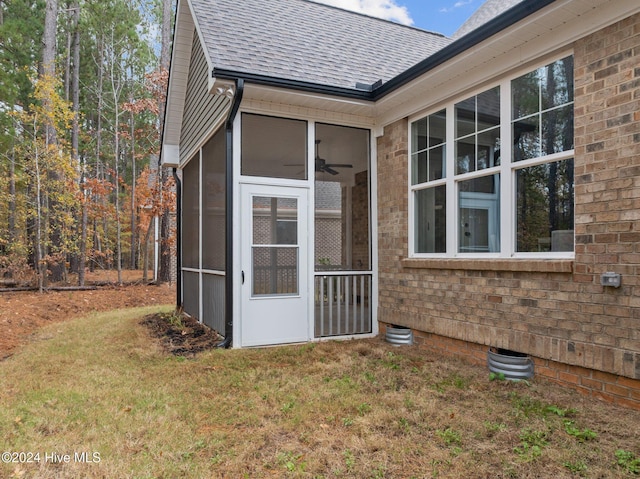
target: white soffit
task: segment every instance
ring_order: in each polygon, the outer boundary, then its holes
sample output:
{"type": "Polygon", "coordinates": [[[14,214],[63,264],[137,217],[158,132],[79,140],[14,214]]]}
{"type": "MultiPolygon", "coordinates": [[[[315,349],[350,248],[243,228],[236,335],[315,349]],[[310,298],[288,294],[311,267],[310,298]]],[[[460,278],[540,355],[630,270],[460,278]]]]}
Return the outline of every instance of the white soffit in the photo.
{"type": "Polygon", "coordinates": [[[379,126],[383,126],[444,102],[452,97],[478,87],[487,82],[496,80],[500,75],[539,59],[551,53],[569,48],[574,41],[640,11],[640,0],[561,0],[556,2],[428,72],[379,100],[376,105],[379,126]]]}
{"type": "Polygon", "coordinates": [[[334,121],[345,121],[351,124],[368,125],[373,126],[374,103],[369,101],[339,97],[317,93],[313,93],[245,83],[245,88],[241,107],[246,108],[249,104],[255,109],[262,109],[269,110],[276,114],[294,114],[298,116],[306,116],[313,118],[334,119],[334,121]]]}

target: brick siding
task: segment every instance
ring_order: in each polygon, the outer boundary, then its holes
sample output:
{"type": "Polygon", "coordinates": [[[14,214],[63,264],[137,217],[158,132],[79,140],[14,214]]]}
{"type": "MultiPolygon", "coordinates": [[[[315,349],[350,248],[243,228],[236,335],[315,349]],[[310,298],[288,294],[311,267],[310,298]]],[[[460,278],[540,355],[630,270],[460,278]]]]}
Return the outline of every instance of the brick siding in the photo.
{"type": "Polygon", "coordinates": [[[635,15],[574,43],[575,84],[575,261],[540,260],[534,261],[441,260],[427,261],[408,259],[408,121],[404,119],[387,126],[378,141],[379,319],[382,323],[403,325],[414,329],[419,344],[485,362],[488,346],[524,352],[534,357],[538,374],[595,396],[640,409],[640,66],[640,15],[635,15]],[[600,275],[608,270],[622,274],[622,286],[616,289],[600,286],[600,275]]]}

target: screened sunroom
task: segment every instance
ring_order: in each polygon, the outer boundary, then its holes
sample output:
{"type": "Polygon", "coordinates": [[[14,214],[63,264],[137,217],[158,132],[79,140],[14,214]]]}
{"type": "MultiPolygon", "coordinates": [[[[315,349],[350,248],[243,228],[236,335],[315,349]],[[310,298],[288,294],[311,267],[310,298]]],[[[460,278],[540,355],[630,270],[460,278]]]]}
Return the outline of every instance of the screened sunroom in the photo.
{"type": "Polygon", "coordinates": [[[375,334],[373,303],[374,281],[372,239],[371,134],[368,129],[241,110],[225,130],[223,124],[182,167],[181,220],[181,257],[182,303],[184,311],[217,331],[236,347],[304,342],[328,338],[375,334]]]}

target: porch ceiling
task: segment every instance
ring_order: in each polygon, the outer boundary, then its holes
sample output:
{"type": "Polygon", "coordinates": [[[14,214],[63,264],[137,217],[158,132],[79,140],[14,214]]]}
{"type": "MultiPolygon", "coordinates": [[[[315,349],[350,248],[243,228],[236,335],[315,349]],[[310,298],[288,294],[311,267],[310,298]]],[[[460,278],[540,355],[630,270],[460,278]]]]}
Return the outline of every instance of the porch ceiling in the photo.
{"type": "Polygon", "coordinates": [[[274,113],[286,114],[335,121],[341,121],[360,126],[374,126],[374,103],[370,101],[360,100],[314,93],[310,93],[265,86],[246,84],[243,96],[242,107],[257,110],[268,110],[274,113]]]}

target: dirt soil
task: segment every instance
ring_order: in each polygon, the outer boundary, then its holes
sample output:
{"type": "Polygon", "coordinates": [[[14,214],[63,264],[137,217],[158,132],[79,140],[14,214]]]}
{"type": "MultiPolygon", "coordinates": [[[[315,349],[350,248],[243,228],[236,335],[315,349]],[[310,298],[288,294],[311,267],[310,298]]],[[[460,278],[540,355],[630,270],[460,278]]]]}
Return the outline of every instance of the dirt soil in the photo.
{"type": "Polygon", "coordinates": [[[151,335],[159,339],[164,349],[168,352],[176,356],[193,357],[196,353],[216,347],[223,339],[217,332],[203,325],[194,319],[174,313],[159,313],[146,316],[140,323],[147,327],[151,335]]]}
{"type": "Polygon", "coordinates": [[[176,284],[155,285],[142,283],[142,271],[123,271],[123,279],[125,286],[116,286],[117,275],[114,270],[87,274],[87,286],[97,283],[102,284],[106,282],[112,283],[93,290],[81,291],[15,292],[0,292],[0,360],[11,355],[16,348],[29,341],[32,334],[45,325],[77,318],[95,311],[105,311],[131,307],[168,304],[175,304],[176,284]]]}

